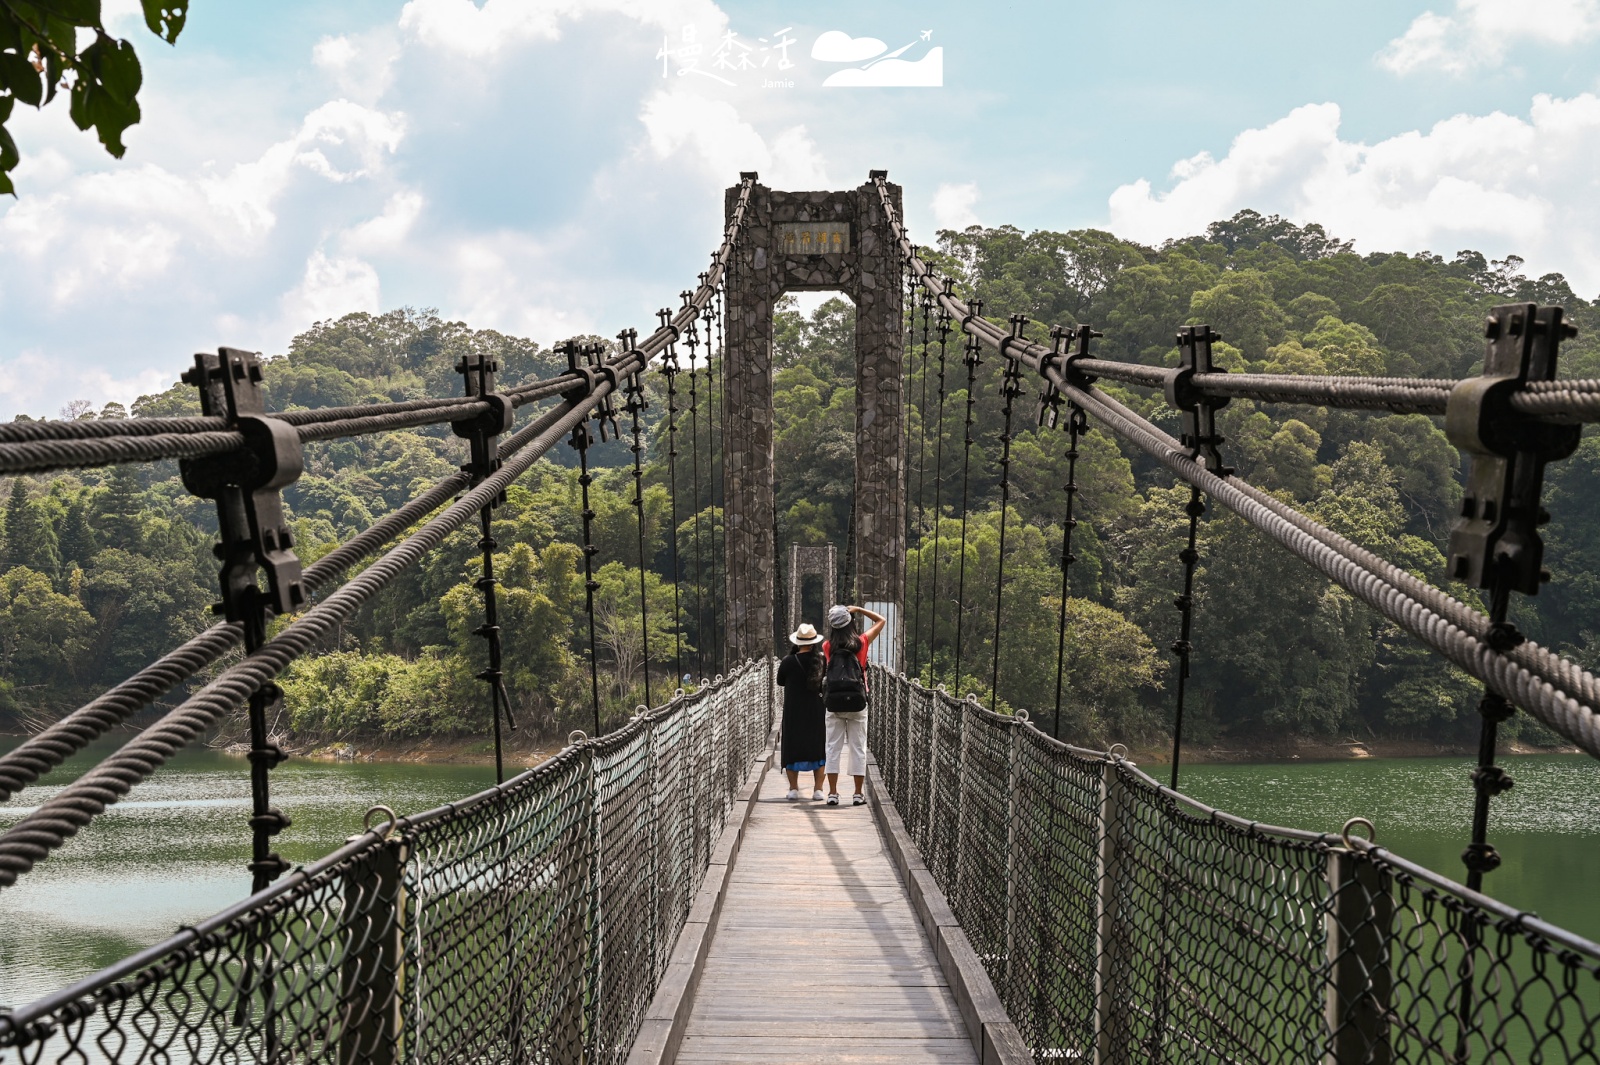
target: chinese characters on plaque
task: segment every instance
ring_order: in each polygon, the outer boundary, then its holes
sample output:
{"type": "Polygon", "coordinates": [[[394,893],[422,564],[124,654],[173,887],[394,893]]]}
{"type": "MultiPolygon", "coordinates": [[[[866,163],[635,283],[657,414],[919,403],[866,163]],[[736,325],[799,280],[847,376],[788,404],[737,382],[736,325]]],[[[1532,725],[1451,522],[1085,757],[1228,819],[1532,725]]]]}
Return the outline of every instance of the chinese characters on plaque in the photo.
{"type": "Polygon", "coordinates": [[[779,241],[786,256],[799,256],[846,253],[851,249],[849,223],[830,223],[818,222],[814,223],[781,223],[776,226],[779,241]]]}

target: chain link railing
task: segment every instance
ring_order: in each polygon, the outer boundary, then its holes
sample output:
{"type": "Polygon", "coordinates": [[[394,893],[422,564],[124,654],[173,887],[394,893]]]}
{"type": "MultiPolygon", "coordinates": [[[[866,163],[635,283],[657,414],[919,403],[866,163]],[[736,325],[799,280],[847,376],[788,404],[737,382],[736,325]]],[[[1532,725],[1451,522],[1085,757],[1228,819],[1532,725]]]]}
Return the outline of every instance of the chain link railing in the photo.
{"type": "Polygon", "coordinates": [[[538,767],[471,798],[364,833],[333,854],[282,879],[260,894],[64,991],[0,1017],[0,1063],[139,1062],[482,1062],[621,1063],[627,1055],[743,780],[769,736],[773,702],[771,662],[757,659],[597,740],[581,738],[538,767]]]}
{"type": "Polygon", "coordinates": [[[1358,838],[1259,825],[1212,809],[1156,783],[1123,757],[1061,745],[1018,717],[1005,717],[875,667],[869,741],[890,797],[1037,1061],[1388,1065],[1392,1063],[1600,1063],[1600,947],[1467,889],[1358,838]]]}

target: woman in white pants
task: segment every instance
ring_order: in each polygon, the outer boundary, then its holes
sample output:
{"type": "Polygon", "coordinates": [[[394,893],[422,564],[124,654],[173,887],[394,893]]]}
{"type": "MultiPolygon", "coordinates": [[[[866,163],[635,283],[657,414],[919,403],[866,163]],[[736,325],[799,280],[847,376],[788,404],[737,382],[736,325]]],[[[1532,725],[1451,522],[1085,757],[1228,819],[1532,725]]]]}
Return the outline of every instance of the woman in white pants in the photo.
{"type": "Polygon", "coordinates": [[[863,805],[866,801],[862,791],[865,777],[866,753],[866,673],[869,647],[886,625],[883,616],[863,607],[835,605],[828,613],[829,636],[823,646],[825,660],[826,754],[829,787],[828,806],[838,806],[837,782],[841,767],[854,779],[853,805],[863,805]],[[872,623],[865,633],[854,632],[854,617],[857,613],[865,616],[872,623]]]}

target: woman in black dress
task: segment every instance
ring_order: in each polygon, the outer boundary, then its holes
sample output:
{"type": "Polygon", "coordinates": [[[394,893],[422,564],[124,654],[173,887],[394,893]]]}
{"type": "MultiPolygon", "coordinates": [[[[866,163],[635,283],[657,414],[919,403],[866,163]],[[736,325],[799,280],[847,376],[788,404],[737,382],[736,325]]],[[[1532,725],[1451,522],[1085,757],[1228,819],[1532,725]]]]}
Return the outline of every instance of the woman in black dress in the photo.
{"type": "Polygon", "coordinates": [[[800,799],[799,773],[809,771],[813,774],[812,801],[822,801],[825,764],[825,737],[824,706],[822,697],[823,659],[817,648],[824,638],[809,624],[803,624],[790,636],[791,652],[779,665],[776,680],[784,691],[781,743],[781,763],[787,774],[790,787],[786,797],[792,801],[800,799]]]}

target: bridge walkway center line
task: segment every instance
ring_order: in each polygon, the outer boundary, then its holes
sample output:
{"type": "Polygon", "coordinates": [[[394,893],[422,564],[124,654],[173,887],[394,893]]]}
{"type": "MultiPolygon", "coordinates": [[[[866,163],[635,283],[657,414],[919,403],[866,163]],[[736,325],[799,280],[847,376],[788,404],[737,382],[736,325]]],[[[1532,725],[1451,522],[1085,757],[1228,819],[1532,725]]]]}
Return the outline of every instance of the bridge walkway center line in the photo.
{"type": "Polygon", "coordinates": [[[812,801],[788,802],[785,776],[776,767],[765,774],[725,896],[676,1061],[682,1065],[726,1065],[736,1061],[783,1065],[906,1063],[976,1063],[978,1059],[956,1001],[874,821],[874,806],[850,807],[847,793],[838,808],[812,801]]]}

